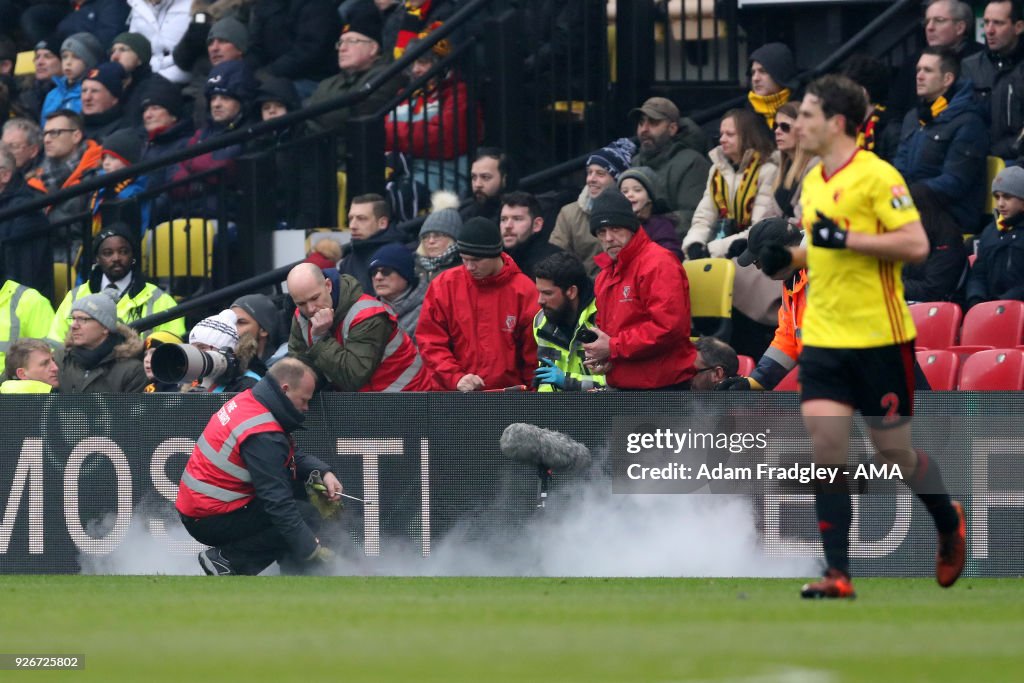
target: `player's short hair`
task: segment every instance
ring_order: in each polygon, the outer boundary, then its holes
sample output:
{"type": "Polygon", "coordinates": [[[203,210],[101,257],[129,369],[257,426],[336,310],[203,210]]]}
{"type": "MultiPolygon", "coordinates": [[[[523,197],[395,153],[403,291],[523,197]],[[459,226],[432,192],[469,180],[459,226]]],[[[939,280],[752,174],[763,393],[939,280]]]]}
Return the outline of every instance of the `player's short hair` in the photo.
{"type": "Polygon", "coordinates": [[[371,193],[357,196],[352,199],[350,206],[356,204],[372,204],[372,209],[375,219],[384,218],[391,219],[391,207],[384,197],[375,193],[371,193]]]}
{"type": "Polygon", "coordinates": [[[844,132],[851,137],[856,137],[858,128],[866,116],[867,104],[863,91],[860,86],[851,79],[842,75],[829,74],[813,81],[807,88],[807,93],[817,98],[826,118],[831,118],[837,115],[843,115],[845,119],[844,132]]]}
{"type": "Polygon", "coordinates": [[[960,73],[960,60],[956,53],[951,49],[947,47],[940,47],[926,46],[922,51],[921,55],[929,55],[938,57],[940,72],[944,74],[953,73],[954,79],[959,77],[960,73]]]}

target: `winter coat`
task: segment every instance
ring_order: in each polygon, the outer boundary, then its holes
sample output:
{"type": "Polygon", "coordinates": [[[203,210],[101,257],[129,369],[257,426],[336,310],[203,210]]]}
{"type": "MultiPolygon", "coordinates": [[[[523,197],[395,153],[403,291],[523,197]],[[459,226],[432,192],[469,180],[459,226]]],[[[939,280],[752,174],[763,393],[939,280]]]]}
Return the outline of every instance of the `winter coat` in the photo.
{"type": "Polygon", "coordinates": [[[984,110],[975,100],[970,82],[962,79],[953,84],[946,94],[948,106],[931,121],[921,125],[923,105],[908,112],[903,122],[894,165],[908,184],[924,183],[965,231],[974,231],[983,212],[987,186],[986,154],[989,146],[988,130],[984,120],[984,110]]]}
{"type": "Polygon", "coordinates": [[[590,231],[590,211],[592,203],[588,188],[584,187],[576,201],[566,205],[559,211],[549,242],[553,245],[576,256],[583,262],[588,274],[592,277],[600,270],[593,260],[602,250],[600,243],[590,231]]]}
{"type": "Polygon", "coordinates": [[[648,237],[655,243],[671,252],[682,262],[683,254],[681,248],[681,239],[677,233],[675,217],[663,214],[653,215],[642,221],[642,226],[648,237]]]}
{"type": "Polygon", "coordinates": [[[105,49],[109,49],[114,38],[125,30],[130,8],[125,0],[84,0],[57,24],[57,33],[61,41],[76,33],[83,32],[92,34],[105,49]]]}
{"type": "Polygon", "coordinates": [[[244,59],[255,69],[262,69],[272,75],[293,80],[306,79],[318,81],[337,73],[337,53],[334,47],[341,30],[340,20],[336,10],[337,3],[329,0],[262,0],[252,5],[249,23],[250,44],[244,59]]]}
{"type": "Polygon", "coordinates": [[[926,260],[919,264],[903,263],[902,274],[905,301],[912,302],[948,301],[955,298],[967,265],[967,249],[960,235],[952,235],[944,241],[930,241],[930,251],[926,260]]]}
{"type": "Polygon", "coordinates": [[[386,244],[404,242],[404,237],[395,225],[389,225],[387,228],[363,240],[351,240],[344,248],[343,255],[337,266],[339,274],[349,274],[357,280],[365,293],[373,293],[373,285],[369,270],[369,264],[375,252],[386,244]]]}
{"type": "Polygon", "coordinates": [[[676,257],[650,240],[644,231],[637,231],[615,261],[604,253],[597,255],[596,262],[602,269],[596,280],[597,326],[610,337],[610,369],[606,376],[609,386],[625,389],[651,389],[671,386],[689,381],[695,374],[694,366],[696,351],[690,340],[691,323],[689,287],[685,272],[676,257]]]}
{"type": "Polygon", "coordinates": [[[65,76],[56,76],[52,79],[54,86],[47,94],[44,100],[40,114],[40,126],[45,127],[47,115],[62,108],[81,113],[81,89],[82,83],[81,79],[69,86],[65,76]]]}
{"type": "Polygon", "coordinates": [[[175,64],[172,54],[175,46],[179,43],[190,23],[190,14],[191,0],[165,0],[154,6],[150,0],[127,0],[130,10],[127,29],[131,32],[142,34],[149,40],[152,48],[152,56],[149,65],[153,72],[176,84],[185,84],[190,75],[175,64]]]}
{"type": "Polygon", "coordinates": [[[1024,223],[1024,213],[1010,219],[1013,229],[999,231],[994,221],[982,233],[977,246],[977,257],[970,271],[966,296],[968,305],[983,301],[1000,300],[1024,300],[1024,231],[1019,226],[1024,223]]]}
{"type": "Polygon", "coordinates": [[[517,245],[505,252],[513,259],[524,275],[532,279],[534,275],[534,270],[540,261],[553,254],[562,252],[561,248],[552,244],[548,240],[543,238],[541,233],[533,233],[525,243],[517,245]]]}
{"type": "Polygon", "coordinates": [[[46,97],[55,86],[54,78],[49,78],[42,80],[37,80],[32,76],[20,78],[20,86],[17,90],[16,100],[13,106],[18,115],[35,120],[39,120],[46,97]]]}
{"type": "Polygon", "coordinates": [[[749,223],[745,225],[734,225],[738,232],[718,237],[716,224],[722,216],[721,209],[716,205],[713,193],[714,171],[719,171],[724,179],[730,196],[734,195],[744,171],[754,162],[752,149],[745,152],[738,167],[734,167],[719,146],[713,149],[709,154],[713,166],[706,176],[706,189],[694,215],[690,229],[683,241],[683,252],[693,243],[705,243],[712,257],[725,257],[732,242],[741,238],[745,239],[750,227],[769,215],[773,203],[772,188],[779,168],[771,158],[762,161],[757,181],[757,191],[752,200],[749,223]]]}
{"type": "Polygon", "coordinates": [[[65,347],[56,350],[54,356],[59,368],[59,381],[61,393],[69,394],[82,393],[142,393],[148,382],[141,359],[144,351],[144,343],[136,332],[123,323],[118,323],[117,330],[120,339],[95,367],[87,368],[77,356],[70,344],[70,335],[65,341],[65,347]]]}
{"type": "MultiPolygon", "coordinates": [[[[84,149],[78,165],[68,178],[64,180],[59,188],[54,188],[53,192],[73,186],[99,173],[102,156],[102,147],[93,140],[83,140],[84,149]]],[[[75,215],[85,212],[87,204],[87,196],[81,195],[51,206],[47,212],[48,220],[52,223],[58,222],[75,215]]],[[[45,194],[51,192],[46,186],[41,176],[42,169],[46,167],[41,167],[36,172],[34,177],[28,181],[29,187],[45,194]]]]}
{"type": "Polygon", "coordinates": [[[537,365],[537,349],[532,326],[538,308],[535,284],[522,273],[510,256],[502,253],[503,267],[497,275],[479,280],[473,278],[464,267],[453,268],[440,274],[430,283],[424,301],[417,330],[417,339],[423,359],[434,374],[435,384],[443,390],[455,390],[460,379],[467,374],[475,374],[482,378],[486,389],[497,389],[519,385],[530,385],[537,365]]]}
{"type": "MultiPolygon", "coordinates": [[[[149,177],[144,175],[139,177],[126,179],[111,187],[101,187],[89,196],[89,207],[93,217],[93,235],[98,234],[102,228],[102,206],[110,196],[110,201],[125,201],[143,194],[148,188],[149,177]]],[[[143,233],[152,226],[150,222],[151,216],[151,200],[136,200],[138,204],[141,230],[143,233]]],[[[98,175],[102,176],[106,174],[101,170],[98,175]]]]}
{"type": "MultiPolygon", "coordinates": [[[[186,147],[195,131],[191,118],[185,117],[169,127],[152,133],[147,133],[147,138],[140,157],[140,163],[160,158],[181,150],[186,147]]],[[[153,188],[157,188],[169,182],[174,169],[174,166],[155,169],[149,172],[149,185],[153,188]]]]}
{"type": "MultiPolygon", "coordinates": [[[[454,159],[467,153],[469,148],[469,105],[465,82],[451,78],[445,80],[436,88],[427,93],[419,92],[413,97],[404,101],[388,114],[385,120],[386,150],[396,150],[418,159],[454,159]]],[[[482,133],[482,125],[476,105],[471,108],[478,114],[477,133],[482,133]]]]}
{"type": "MultiPolygon", "coordinates": [[[[180,199],[195,195],[205,194],[205,210],[209,216],[217,215],[217,193],[211,189],[222,183],[230,185],[235,181],[237,159],[243,152],[243,143],[237,143],[196,157],[183,160],[175,165],[171,175],[172,182],[186,179],[198,174],[217,169],[222,169],[222,173],[205,177],[193,183],[176,187],[169,193],[174,197],[180,199]]],[[[191,147],[223,134],[234,131],[246,123],[244,115],[240,114],[237,118],[227,124],[210,121],[192,135],[185,147],[191,147]]]]}
{"type": "MultiPolygon", "coordinates": [[[[48,222],[42,210],[36,210],[0,220],[0,281],[13,280],[37,290],[49,299],[53,293],[53,276],[52,255],[45,233],[39,233],[36,237],[22,240],[15,239],[45,229],[48,222]]],[[[0,194],[0,211],[23,205],[38,198],[37,194],[27,185],[20,173],[16,171],[0,194]]]]}
{"type": "Polygon", "coordinates": [[[663,198],[668,209],[677,213],[679,221],[676,229],[680,238],[686,235],[691,226],[695,212],[701,200],[711,165],[707,157],[677,137],[667,147],[656,152],[638,151],[632,162],[633,167],[646,166],[651,168],[660,178],[667,192],[663,198]]]}
{"type": "Polygon", "coordinates": [[[132,127],[124,115],[123,107],[118,103],[108,110],[97,114],[82,115],[84,127],[83,133],[86,138],[102,144],[103,139],[112,133],[118,130],[132,127]]]}
{"type": "MultiPolygon", "coordinates": [[[[332,110],[317,117],[310,122],[315,131],[337,130],[337,161],[342,168],[346,162],[347,148],[342,128],[350,119],[374,114],[385,105],[398,89],[399,82],[379,87],[360,103],[332,110]]],[[[307,107],[337,98],[345,94],[362,91],[371,80],[377,82],[381,73],[387,69],[388,65],[383,58],[379,57],[366,71],[351,74],[343,72],[322,81],[306,103],[307,107]]]]}
{"type": "Polygon", "coordinates": [[[1015,142],[1024,124],[1024,41],[1020,41],[1013,53],[1004,57],[987,50],[972,55],[963,60],[959,78],[971,81],[976,98],[988,112],[987,121],[989,129],[989,154],[1009,160],[1016,158],[1015,142]]]}
{"type": "Polygon", "coordinates": [[[350,275],[339,275],[336,271],[328,270],[324,274],[332,280],[332,298],[335,307],[332,325],[326,337],[309,345],[297,318],[293,320],[288,346],[290,355],[304,356],[339,391],[357,391],[369,382],[380,363],[392,329],[390,320],[385,316],[375,316],[353,327],[345,344],[338,343],[333,333],[343,322],[348,311],[364,293],[358,282],[350,275]]]}

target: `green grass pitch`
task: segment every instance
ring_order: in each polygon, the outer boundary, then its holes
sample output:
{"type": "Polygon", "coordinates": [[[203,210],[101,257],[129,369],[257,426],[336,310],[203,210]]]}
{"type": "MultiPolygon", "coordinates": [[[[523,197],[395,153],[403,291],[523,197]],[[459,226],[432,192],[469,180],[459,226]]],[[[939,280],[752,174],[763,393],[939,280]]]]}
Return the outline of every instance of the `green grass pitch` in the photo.
{"type": "Polygon", "coordinates": [[[800,579],[586,579],[191,577],[1,576],[0,653],[84,654],[85,670],[53,672],[0,672],[2,681],[289,681],[540,682],[623,682],[724,681],[820,683],[846,681],[1020,681],[1024,667],[1024,579],[962,579],[953,589],[943,590],[927,579],[858,579],[856,602],[799,600],[800,579]]]}

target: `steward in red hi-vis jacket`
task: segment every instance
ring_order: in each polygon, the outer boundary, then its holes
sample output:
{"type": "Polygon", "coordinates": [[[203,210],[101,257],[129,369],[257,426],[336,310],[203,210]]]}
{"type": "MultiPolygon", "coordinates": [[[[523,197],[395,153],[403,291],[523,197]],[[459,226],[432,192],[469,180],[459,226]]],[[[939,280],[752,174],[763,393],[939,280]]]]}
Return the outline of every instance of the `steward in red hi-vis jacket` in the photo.
{"type": "Polygon", "coordinates": [[[181,478],[175,506],[187,531],[198,541],[214,547],[199,554],[200,563],[206,574],[257,574],[277,560],[285,572],[304,571],[333,556],[315,536],[322,516],[308,500],[295,495],[315,470],[323,477],[324,497],[340,501],[341,485],[326,463],[297,450],[290,433],[301,425],[316,384],[315,372],[301,360],[285,358],[278,362],[255,387],[231,398],[211,418],[195,446],[181,478]]]}
{"type": "Polygon", "coordinates": [[[403,332],[393,311],[380,301],[364,293],[357,280],[348,275],[340,275],[332,269],[325,271],[310,263],[302,263],[295,267],[288,275],[288,289],[297,306],[289,340],[289,354],[306,357],[337,391],[425,391],[431,388],[430,377],[411,338],[403,332]]]}

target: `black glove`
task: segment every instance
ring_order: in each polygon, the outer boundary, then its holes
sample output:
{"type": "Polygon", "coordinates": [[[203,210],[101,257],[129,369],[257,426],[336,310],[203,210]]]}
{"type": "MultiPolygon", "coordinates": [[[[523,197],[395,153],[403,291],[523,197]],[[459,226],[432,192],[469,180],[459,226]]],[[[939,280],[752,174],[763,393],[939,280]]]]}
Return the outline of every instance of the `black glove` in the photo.
{"type": "Polygon", "coordinates": [[[686,248],[686,258],[689,260],[693,260],[711,257],[706,244],[700,243],[693,243],[686,248]]]}
{"type": "Polygon", "coordinates": [[[716,391],[748,391],[752,389],[749,381],[747,377],[738,376],[727,378],[714,387],[716,391]]]}
{"type": "Polygon", "coordinates": [[[758,257],[759,267],[766,275],[771,276],[787,268],[792,264],[793,256],[791,251],[786,247],[779,243],[768,243],[762,249],[758,257]]]}
{"type": "Polygon", "coordinates": [[[826,216],[819,210],[817,213],[818,219],[812,226],[812,244],[817,247],[833,249],[842,249],[846,248],[847,231],[841,227],[834,221],[826,216]]]}
{"type": "Polygon", "coordinates": [[[741,238],[731,242],[727,253],[726,258],[730,259],[738,257],[746,250],[749,240],[741,238]]]}

